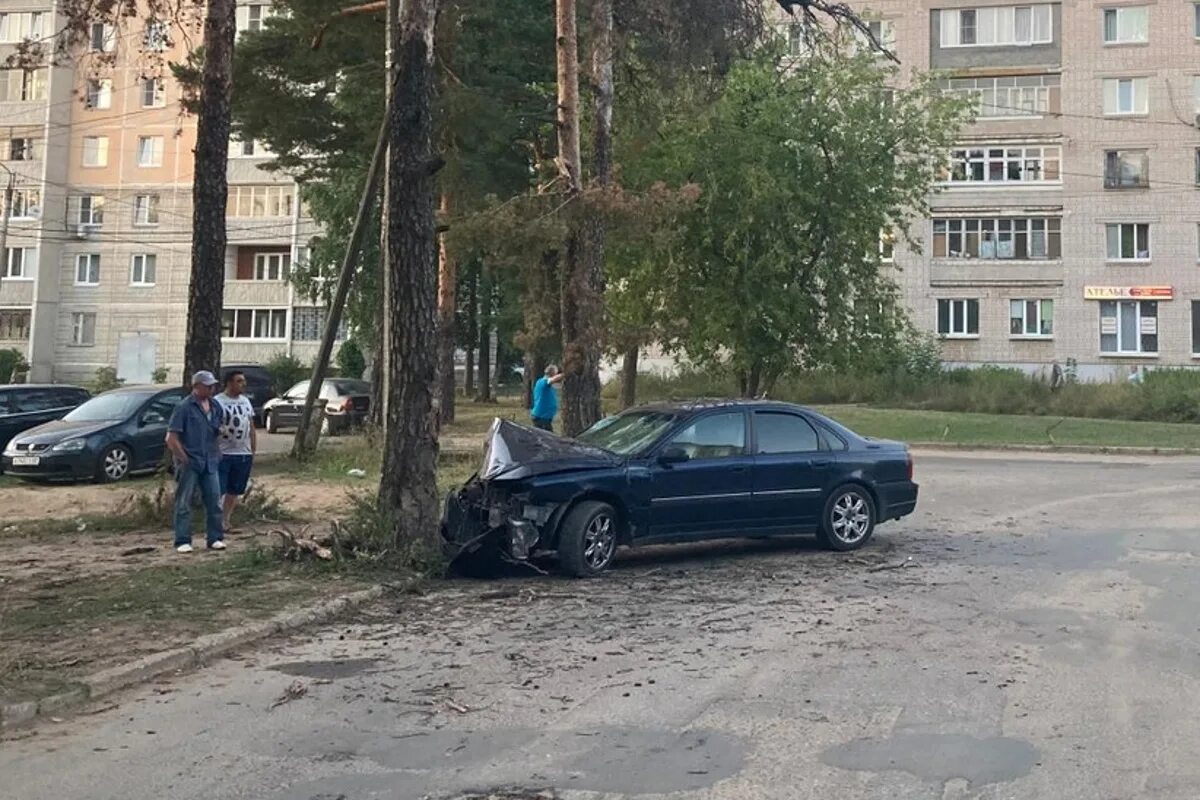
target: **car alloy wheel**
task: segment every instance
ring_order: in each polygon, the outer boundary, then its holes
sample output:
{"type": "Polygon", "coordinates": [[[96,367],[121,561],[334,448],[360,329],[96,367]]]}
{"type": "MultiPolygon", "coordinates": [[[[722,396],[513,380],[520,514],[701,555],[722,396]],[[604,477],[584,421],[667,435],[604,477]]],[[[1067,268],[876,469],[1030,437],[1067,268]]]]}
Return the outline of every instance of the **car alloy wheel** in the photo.
{"type": "Polygon", "coordinates": [[[124,447],[113,447],[106,451],[103,457],[101,466],[105,479],[110,482],[118,482],[127,476],[130,466],[130,454],[124,447]]]}
{"type": "Polygon", "coordinates": [[[605,568],[611,560],[616,546],[616,528],[613,518],[604,512],[593,517],[584,533],[584,559],[588,567],[593,571],[599,571],[605,568]]]}
{"type": "Polygon", "coordinates": [[[864,539],[871,530],[871,510],[869,501],[859,489],[847,489],[842,492],[833,503],[831,511],[830,528],[833,535],[843,545],[855,545],[864,539]]]}

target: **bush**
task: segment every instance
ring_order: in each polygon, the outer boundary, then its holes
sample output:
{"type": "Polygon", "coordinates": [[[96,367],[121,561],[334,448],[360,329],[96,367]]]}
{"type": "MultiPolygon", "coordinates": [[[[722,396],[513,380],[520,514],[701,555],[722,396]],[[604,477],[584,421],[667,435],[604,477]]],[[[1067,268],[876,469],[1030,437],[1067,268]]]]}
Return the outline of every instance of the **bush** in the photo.
{"type": "Polygon", "coordinates": [[[88,387],[92,394],[97,394],[114,389],[118,388],[124,384],[124,380],[117,377],[117,370],[113,367],[102,367],[96,370],[95,376],[89,387],[88,387]]]}
{"type": "Polygon", "coordinates": [[[366,369],[365,357],[360,347],[352,338],[342,343],[337,355],[337,363],[342,376],[355,379],[361,379],[366,369]]]}
{"type": "Polygon", "coordinates": [[[311,375],[311,368],[307,367],[292,355],[280,351],[263,366],[271,377],[275,391],[281,395],[293,386],[311,375]]]}
{"type": "Polygon", "coordinates": [[[167,382],[169,374],[169,369],[165,367],[157,367],[152,374],[152,382],[155,384],[164,384],[167,382]]]}
{"type": "Polygon", "coordinates": [[[17,349],[2,349],[0,352],[0,383],[7,383],[11,382],[15,374],[24,371],[28,369],[28,365],[25,361],[24,357],[17,349]]]}

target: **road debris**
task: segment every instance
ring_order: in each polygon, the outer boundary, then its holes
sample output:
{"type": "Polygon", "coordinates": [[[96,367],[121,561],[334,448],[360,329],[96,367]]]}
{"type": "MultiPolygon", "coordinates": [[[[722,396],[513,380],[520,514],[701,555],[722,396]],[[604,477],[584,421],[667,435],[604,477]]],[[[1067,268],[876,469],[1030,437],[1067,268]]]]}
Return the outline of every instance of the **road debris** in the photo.
{"type": "Polygon", "coordinates": [[[283,694],[272,703],[268,710],[272,710],[287,703],[300,698],[306,695],[308,690],[306,685],[302,681],[296,680],[291,683],[285,690],[283,694]]]}

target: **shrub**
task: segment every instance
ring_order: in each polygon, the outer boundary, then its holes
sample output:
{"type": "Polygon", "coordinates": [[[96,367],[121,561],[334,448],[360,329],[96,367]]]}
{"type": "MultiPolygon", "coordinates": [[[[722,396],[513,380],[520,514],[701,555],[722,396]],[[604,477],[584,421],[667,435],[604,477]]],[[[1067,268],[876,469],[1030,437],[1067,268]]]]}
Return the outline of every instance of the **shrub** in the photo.
{"type": "Polygon", "coordinates": [[[169,369],[166,367],[157,367],[152,374],[152,382],[156,384],[164,384],[167,382],[169,374],[169,369]]]}
{"type": "Polygon", "coordinates": [[[263,366],[271,377],[276,392],[281,395],[298,382],[310,376],[311,370],[292,355],[280,351],[263,366]]]}
{"type": "Polygon", "coordinates": [[[0,383],[6,383],[11,382],[15,374],[27,370],[28,366],[22,354],[17,349],[0,349],[0,383]]]}
{"type": "Polygon", "coordinates": [[[353,339],[349,339],[340,346],[337,356],[337,363],[342,376],[361,380],[366,368],[365,357],[359,345],[353,339]]]}
{"type": "Polygon", "coordinates": [[[93,394],[97,394],[114,389],[118,388],[124,384],[124,379],[118,378],[116,368],[112,367],[102,367],[96,370],[94,379],[88,388],[93,394]]]}

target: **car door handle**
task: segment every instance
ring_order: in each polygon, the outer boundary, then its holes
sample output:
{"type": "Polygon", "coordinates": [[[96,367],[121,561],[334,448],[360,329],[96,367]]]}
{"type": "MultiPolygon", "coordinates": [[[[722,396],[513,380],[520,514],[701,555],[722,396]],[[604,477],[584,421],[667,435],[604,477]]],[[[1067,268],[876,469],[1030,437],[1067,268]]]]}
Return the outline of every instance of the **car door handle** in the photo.
{"type": "Polygon", "coordinates": [[[737,473],[741,473],[745,472],[747,468],[744,466],[735,466],[731,468],[731,472],[737,473]]]}
{"type": "Polygon", "coordinates": [[[815,459],[810,461],[810,465],[816,468],[823,468],[827,467],[831,465],[831,460],[825,459],[815,459]]]}

